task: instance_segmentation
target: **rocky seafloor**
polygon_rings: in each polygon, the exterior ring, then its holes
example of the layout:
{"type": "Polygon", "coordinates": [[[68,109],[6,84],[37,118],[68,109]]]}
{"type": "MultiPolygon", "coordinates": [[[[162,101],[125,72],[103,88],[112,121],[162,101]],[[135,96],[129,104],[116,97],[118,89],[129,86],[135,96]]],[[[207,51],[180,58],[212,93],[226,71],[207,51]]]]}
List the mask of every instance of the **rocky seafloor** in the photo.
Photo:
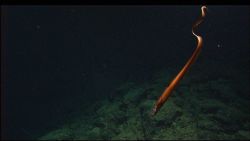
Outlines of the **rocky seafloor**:
{"type": "Polygon", "coordinates": [[[173,78],[176,72],[172,71],[163,70],[156,73],[153,77],[152,81],[141,83],[130,81],[124,83],[105,98],[85,107],[79,107],[79,109],[83,109],[82,114],[71,118],[63,125],[57,129],[50,131],[39,138],[40,140],[57,139],[61,140],[66,139],[112,139],[116,140],[121,139],[168,139],[172,140],[179,139],[250,139],[250,100],[249,79],[237,72],[228,70],[229,74],[219,75],[203,74],[194,72],[187,74],[173,92],[168,100],[154,117],[150,116],[151,111],[157,99],[165,88],[173,78]]]}

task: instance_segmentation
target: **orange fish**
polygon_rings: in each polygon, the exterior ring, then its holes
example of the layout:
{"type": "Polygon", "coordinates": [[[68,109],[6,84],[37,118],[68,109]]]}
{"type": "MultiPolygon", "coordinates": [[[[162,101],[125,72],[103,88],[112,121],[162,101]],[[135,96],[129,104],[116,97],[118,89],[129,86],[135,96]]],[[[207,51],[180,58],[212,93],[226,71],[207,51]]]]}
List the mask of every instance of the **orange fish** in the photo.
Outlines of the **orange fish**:
{"type": "Polygon", "coordinates": [[[207,7],[206,6],[202,6],[201,9],[201,15],[196,21],[193,25],[192,28],[192,33],[197,39],[197,46],[195,50],[192,55],[184,66],[177,75],[171,82],[168,87],[167,87],[163,93],[159,98],[155,104],[152,110],[152,116],[156,114],[160,109],[162,106],[166,101],[170,95],[170,94],[176,86],[181,79],[182,79],[184,75],[190,67],[194,62],[198,56],[199,53],[201,49],[203,44],[203,40],[201,36],[197,35],[194,31],[197,26],[203,21],[206,15],[205,9],[206,11],[207,7]]]}

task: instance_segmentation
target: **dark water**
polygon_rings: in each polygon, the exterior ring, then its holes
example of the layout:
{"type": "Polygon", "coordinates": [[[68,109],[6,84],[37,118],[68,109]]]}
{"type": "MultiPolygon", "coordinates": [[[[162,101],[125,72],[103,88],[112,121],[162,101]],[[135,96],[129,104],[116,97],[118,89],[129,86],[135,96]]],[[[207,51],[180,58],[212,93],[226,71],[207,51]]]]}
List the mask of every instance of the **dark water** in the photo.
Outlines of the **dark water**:
{"type": "Polygon", "coordinates": [[[7,139],[250,139],[250,56],[250,33],[250,22],[249,6],[207,6],[209,10],[204,22],[198,27],[198,33],[203,36],[204,44],[197,60],[171,95],[169,99],[156,116],[151,118],[149,114],[155,102],[162,92],[190,57],[196,46],[196,40],[191,32],[192,25],[201,13],[199,6],[69,6],[5,6],[3,10],[2,30],[3,34],[2,63],[2,107],[2,138],[7,139]]]}

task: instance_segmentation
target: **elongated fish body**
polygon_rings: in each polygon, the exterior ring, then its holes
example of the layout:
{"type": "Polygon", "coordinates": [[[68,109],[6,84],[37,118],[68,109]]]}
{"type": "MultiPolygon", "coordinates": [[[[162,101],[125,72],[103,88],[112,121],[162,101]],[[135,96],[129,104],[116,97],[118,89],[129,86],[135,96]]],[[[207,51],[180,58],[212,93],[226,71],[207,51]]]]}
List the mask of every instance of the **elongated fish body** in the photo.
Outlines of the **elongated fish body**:
{"type": "Polygon", "coordinates": [[[206,15],[205,11],[207,8],[206,6],[202,6],[201,9],[201,15],[196,21],[193,25],[192,28],[192,33],[197,39],[197,46],[195,50],[192,55],[184,66],[177,75],[171,82],[167,88],[164,91],[160,97],[159,97],[152,110],[151,116],[152,114],[152,116],[157,114],[157,113],[166,101],[170,95],[171,93],[187,71],[194,62],[198,56],[203,44],[203,40],[201,36],[197,35],[195,32],[196,27],[198,27],[198,25],[202,23],[206,15]]]}

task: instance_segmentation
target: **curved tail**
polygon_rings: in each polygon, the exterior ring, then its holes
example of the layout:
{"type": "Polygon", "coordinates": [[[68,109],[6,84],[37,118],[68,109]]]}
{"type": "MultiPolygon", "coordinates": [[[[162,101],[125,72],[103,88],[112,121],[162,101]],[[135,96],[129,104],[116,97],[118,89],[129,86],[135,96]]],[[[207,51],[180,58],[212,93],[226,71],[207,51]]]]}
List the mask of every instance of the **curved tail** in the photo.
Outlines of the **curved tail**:
{"type": "Polygon", "coordinates": [[[194,62],[198,56],[199,53],[203,44],[203,40],[201,36],[197,35],[195,32],[196,27],[203,21],[206,15],[205,9],[206,11],[206,6],[202,6],[201,9],[201,15],[196,21],[193,25],[192,27],[192,31],[193,35],[197,38],[197,46],[195,50],[192,55],[184,66],[177,75],[171,82],[168,87],[167,87],[163,93],[159,98],[155,104],[152,110],[151,116],[156,115],[156,114],[162,106],[166,101],[168,98],[170,94],[187,71],[194,62]]]}

